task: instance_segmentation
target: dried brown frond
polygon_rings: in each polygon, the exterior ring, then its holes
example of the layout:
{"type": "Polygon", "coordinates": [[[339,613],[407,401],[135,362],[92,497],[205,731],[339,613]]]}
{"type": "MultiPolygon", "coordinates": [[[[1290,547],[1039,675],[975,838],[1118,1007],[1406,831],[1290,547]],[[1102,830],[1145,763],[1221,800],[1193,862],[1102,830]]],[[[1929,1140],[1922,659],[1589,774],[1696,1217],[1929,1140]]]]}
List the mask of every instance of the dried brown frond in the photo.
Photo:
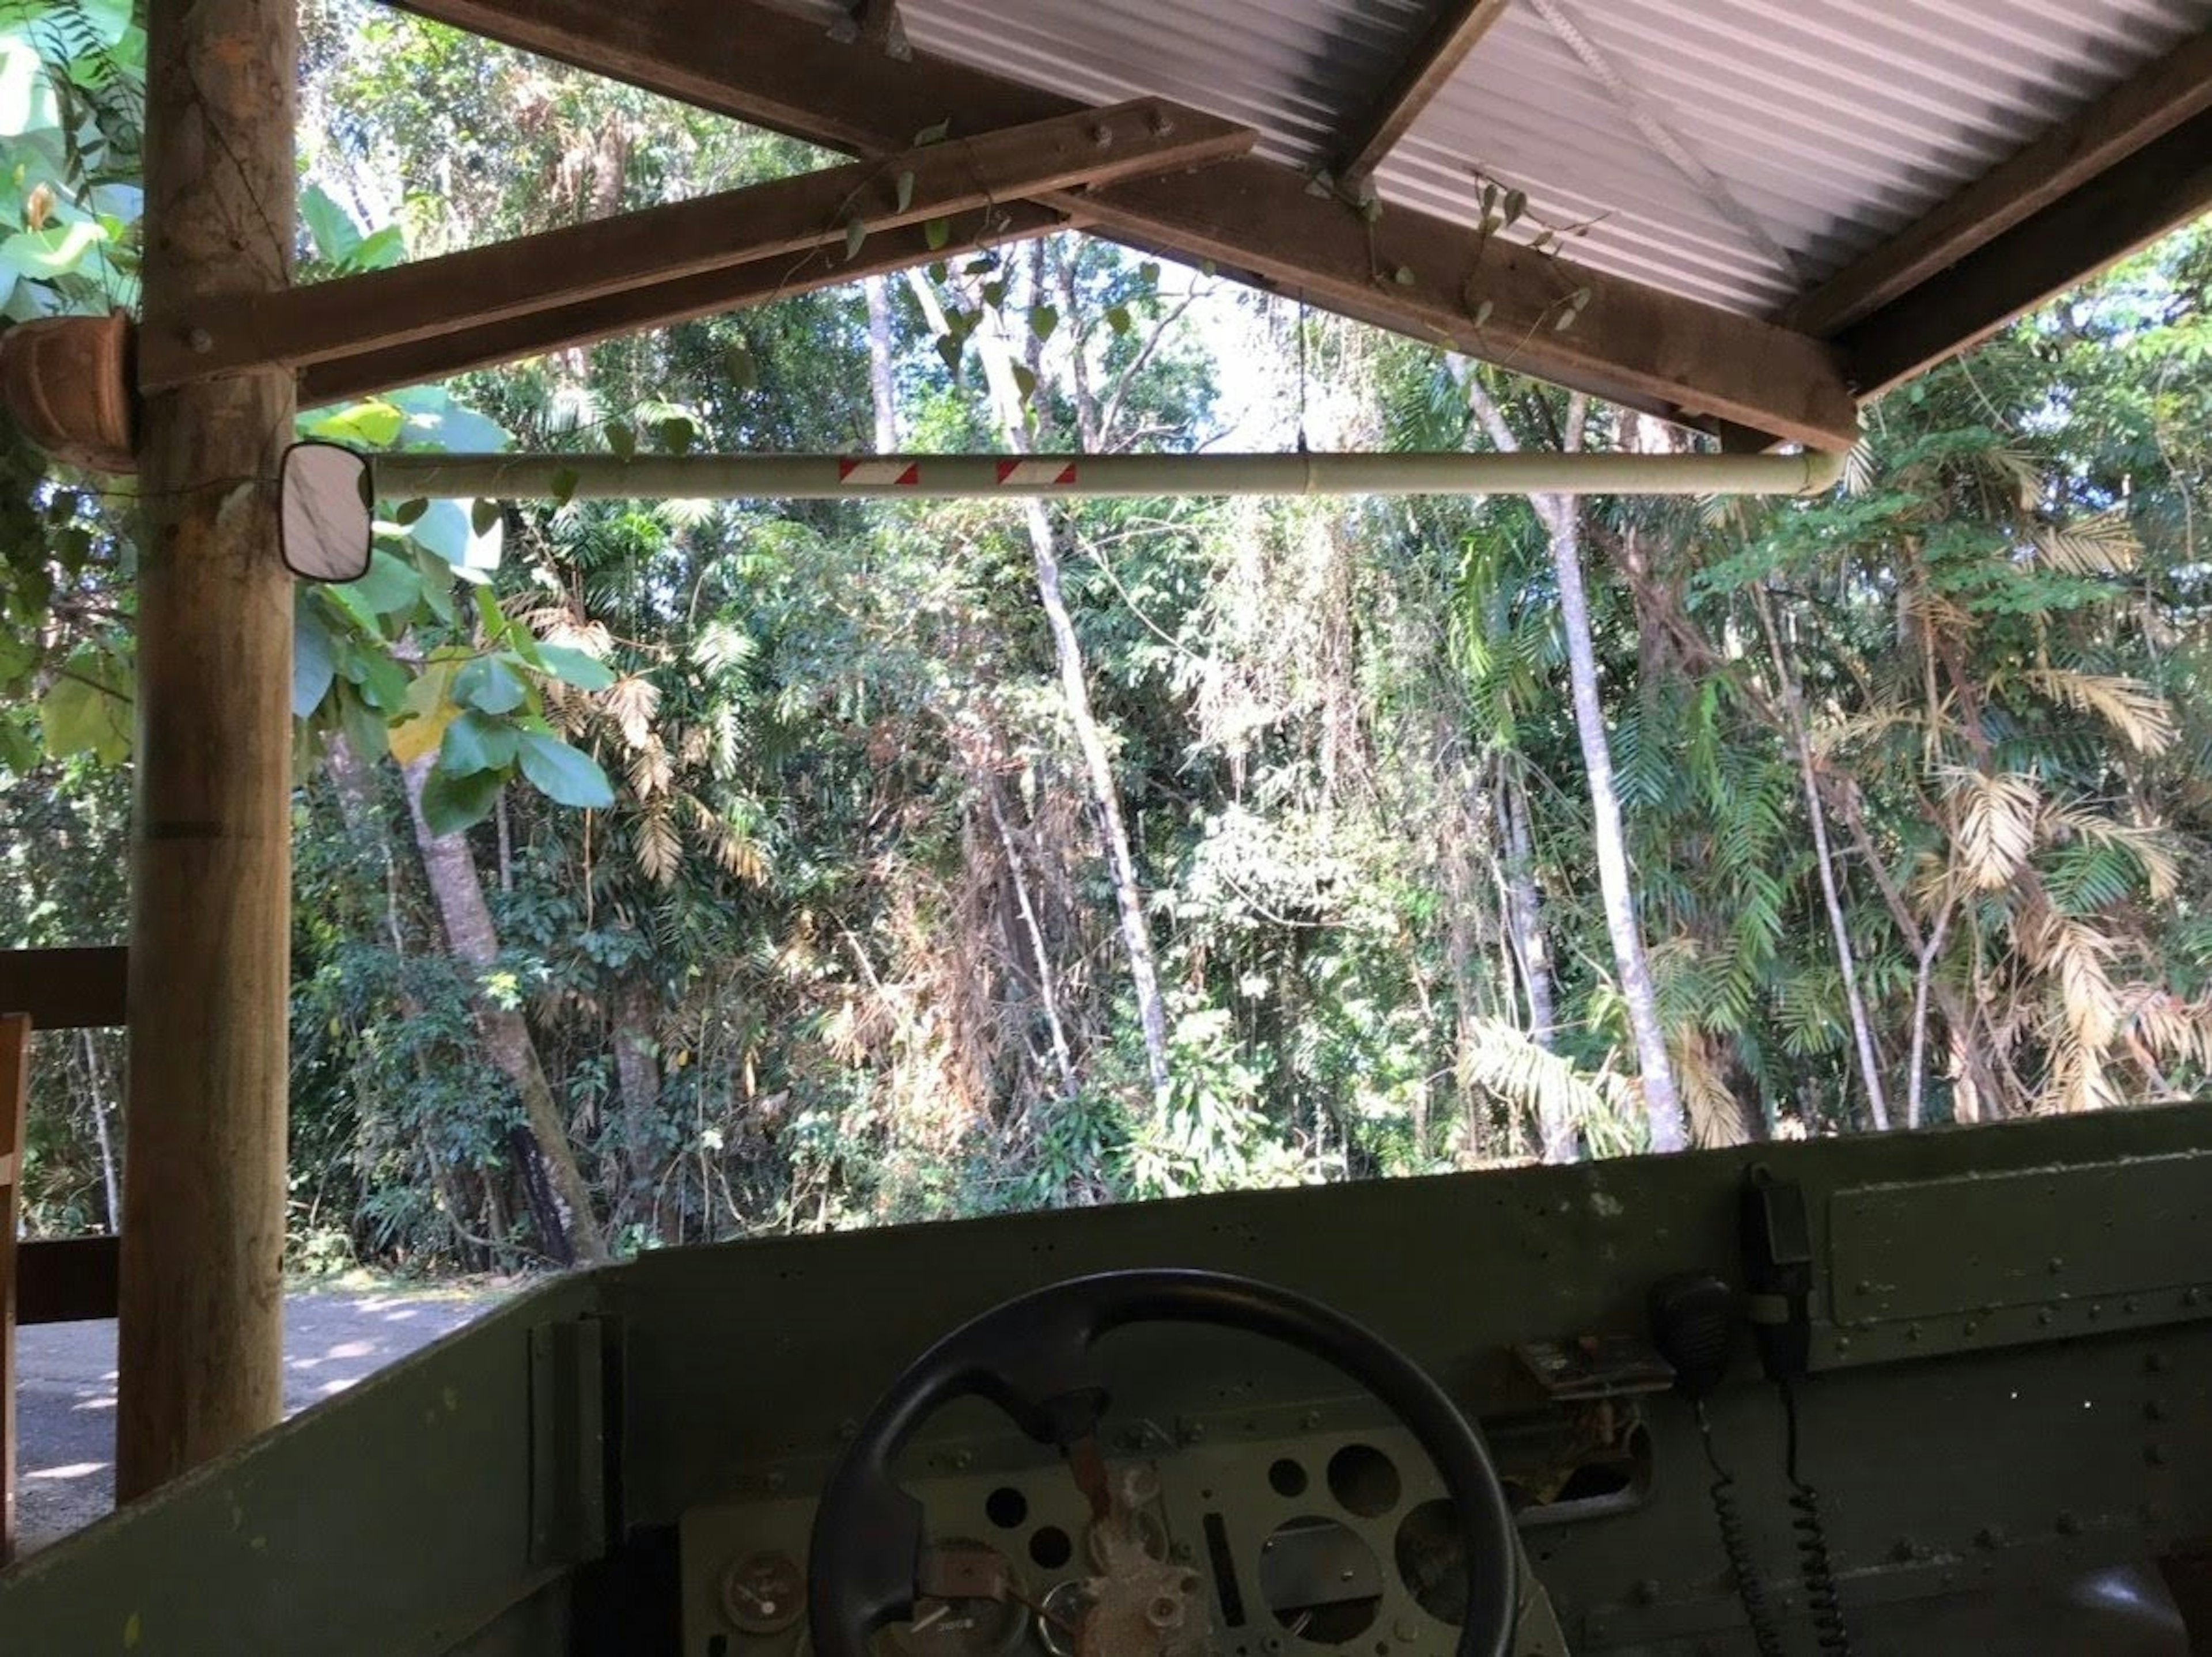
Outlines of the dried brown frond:
{"type": "Polygon", "coordinates": [[[2122,676],[2096,675],[2063,669],[2039,669],[2024,674],[2026,680],[2045,697],[2103,719],[2122,739],[2148,756],[2162,753],[2176,739],[2177,728],[2171,704],[2141,680],[2122,676]]]}
{"type": "Polygon", "coordinates": [[[652,720],[660,701],[659,686],[641,675],[622,677],[601,695],[601,706],[632,748],[643,748],[652,737],[652,720]]]}
{"type": "Polygon", "coordinates": [[[1983,890],[1994,890],[2007,885],[2025,865],[2035,843],[2037,821],[2043,800],[2033,778],[2015,772],[1988,776],[1966,768],[1949,772],[1960,818],[1954,834],[1954,853],[1966,878],[1983,890]]]}
{"type": "Polygon", "coordinates": [[[646,878],[665,885],[673,883],[681,865],[681,841],[666,800],[653,800],[638,816],[634,834],[634,846],[638,867],[646,878]]]}
{"type": "Polygon", "coordinates": [[[2174,896],[2179,885],[2179,863],[2170,834],[2156,826],[2124,823],[2076,804],[2056,804],[2048,814],[2051,822],[2096,844],[2119,847],[2133,857],[2143,871],[2148,894],[2154,901],[2164,903],[2174,896]]]}
{"type": "Polygon", "coordinates": [[[2142,548],[2124,508],[2118,507],[2069,525],[2039,527],[2031,537],[2037,562],[2056,572],[2089,575],[2125,573],[2137,567],[2142,548]]]}

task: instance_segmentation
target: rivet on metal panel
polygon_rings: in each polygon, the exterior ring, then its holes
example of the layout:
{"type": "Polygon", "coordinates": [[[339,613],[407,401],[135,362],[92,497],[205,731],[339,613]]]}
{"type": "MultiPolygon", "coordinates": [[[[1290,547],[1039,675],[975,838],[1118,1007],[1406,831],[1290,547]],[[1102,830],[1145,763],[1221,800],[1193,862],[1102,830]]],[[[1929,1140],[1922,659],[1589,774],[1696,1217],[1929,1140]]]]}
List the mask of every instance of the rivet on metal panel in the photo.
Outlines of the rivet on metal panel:
{"type": "Polygon", "coordinates": [[[2077,1536],[2081,1533],[2082,1526],[2079,1517],[2069,1509],[2060,1513],[2057,1517],[2056,1528],[2059,1534],[2068,1536],[2077,1536]]]}
{"type": "Polygon", "coordinates": [[[2037,1321],[2039,1326],[2049,1326],[2054,1320],[2055,1314],[2052,1308],[2045,1307],[2038,1310],[2037,1321]]]}
{"type": "Polygon", "coordinates": [[[1965,1337],[1971,1338],[1978,1334],[1980,1325],[1977,1320],[1969,1319],[1962,1325],[1962,1332],[1965,1337]]]}
{"type": "Polygon", "coordinates": [[[787,1484],[787,1475],[781,1471],[772,1471],[766,1477],[765,1481],[766,1488],[771,1492],[779,1492],[785,1489],[787,1484]]]}
{"type": "Polygon", "coordinates": [[[951,1459],[952,1467],[957,1471],[966,1471],[973,1466],[974,1457],[973,1453],[964,1448],[955,1453],[951,1459]]]}
{"type": "Polygon", "coordinates": [[[2087,1309],[2087,1316],[2092,1321],[2101,1318],[2103,1308],[2096,1303],[2092,1303],[2087,1309]]]}
{"type": "Polygon", "coordinates": [[[2047,1272],[2053,1276],[2060,1274],[2064,1271],[2064,1263],[2062,1258],[2054,1256],[2050,1259],[2047,1264],[2047,1272]]]}
{"type": "Polygon", "coordinates": [[[2144,1367],[2147,1373],[2154,1374],[2165,1373],[2168,1366],[2167,1359],[2162,1352],[2153,1351],[2146,1356],[2144,1367]]]}
{"type": "Polygon", "coordinates": [[[2163,1401],[2156,1398],[2148,1400],[2144,1407],[2144,1413],[2146,1420],[2155,1423],[2166,1421],[2168,1417],[2168,1411],[2163,1401]]]}
{"type": "Polygon", "coordinates": [[[2154,1466],[2166,1465],[2167,1454],[2162,1446],[2154,1442],[2146,1445],[2144,1452],[2144,1460],[2147,1464],[2154,1466]]]}
{"type": "Polygon", "coordinates": [[[185,337],[188,347],[195,355],[206,355],[213,351],[215,342],[214,336],[204,327],[193,327],[185,337]]]}
{"type": "Polygon", "coordinates": [[[1874,1284],[1870,1280],[1862,1279],[1855,1284],[1855,1292],[1861,1296],[1870,1296],[1874,1291],[1874,1284]]]}
{"type": "Polygon", "coordinates": [[[2200,1303],[2201,1293],[2198,1289],[2192,1287],[2185,1290],[2182,1298],[2184,1306],[2195,1307],[2200,1303]]]}
{"type": "Polygon", "coordinates": [[[1316,1410],[1308,1410],[1300,1419],[1303,1429],[1309,1431],[1314,1430],[1319,1428],[1322,1419],[1322,1413],[1316,1410]]]}
{"type": "Polygon", "coordinates": [[[1648,1605],[1656,1603],[1661,1596],[1662,1586],[1656,1579],[1644,1578],[1638,1581],[1632,1587],[1632,1596],[1638,1604],[1648,1605]]]}
{"type": "Polygon", "coordinates": [[[1403,1642],[1411,1642],[1419,1636],[1418,1626],[1408,1619],[1401,1619],[1394,1625],[1394,1636],[1403,1642]]]}
{"type": "Polygon", "coordinates": [[[1912,1540],[1908,1537],[1899,1537],[1892,1546],[1891,1557],[1895,1563],[1910,1563],[1915,1559],[1917,1551],[1912,1540]]]}
{"type": "Polygon", "coordinates": [[[1905,1332],[1905,1338],[1908,1342],[1917,1343],[1920,1340],[1922,1333],[1920,1326],[1916,1322],[1908,1326],[1905,1332]]]}
{"type": "Polygon", "coordinates": [[[1103,149],[1110,147],[1113,142],[1113,134],[1110,127],[1102,122],[1091,126],[1089,135],[1091,142],[1097,148],[1103,149]]]}
{"type": "Polygon", "coordinates": [[[1991,1525],[1984,1527],[1977,1532],[1974,1539],[1977,1545],[1986,1550],[1994,1550],[2001,1546],[2003,1541],[2003,1533],[2000,1527],[1991,1525]]]}
{"type": "Polygon", "coordinates": [[[2139,1306],[2137,1299],[2132,1296],[2123,1300],[2122,1309],[2124,1314],[2131,1315],[2138,1313],[2139,1306]]]}
{"type": "Polygon", "coordinates": [[[1179,1432],[1180,1442],[1187,1445],[1195,1444],[1203,1441],[1206,1435],[1206,1429],[1204,1422],[1190,1421],[1182,1424],[1179,1432]]]}
{"type": "Polygon", "coordinates": [[[852,1440],[857,1435],[859,1426],[857,1418],[847,1417],[839,1422],[836,1429],[836,1436],[838,1441],[844,1442],[852,1440]]]}
{"type": "Polygon", "coordinates": [[[1171,136],[1175,130],[1175,122],[1164,109],[1155,107],[1151,112],[1148,123],[1149,130],[1155,137],[1164,138],[1171,136]]]}

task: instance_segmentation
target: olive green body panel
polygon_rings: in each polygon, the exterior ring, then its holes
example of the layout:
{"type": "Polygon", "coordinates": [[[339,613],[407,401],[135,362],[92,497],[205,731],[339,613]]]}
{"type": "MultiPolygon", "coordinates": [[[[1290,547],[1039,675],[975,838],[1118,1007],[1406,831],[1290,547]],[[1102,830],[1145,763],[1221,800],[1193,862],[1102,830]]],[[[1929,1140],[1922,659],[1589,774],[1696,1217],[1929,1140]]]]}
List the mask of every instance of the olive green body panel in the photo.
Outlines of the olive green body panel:
{"type": "MultiPolygon", "coordinates": [[[[2014,1648],[1987,1619],[2006,1605],[2035,1651],[2186,1649],[2103,1605],[2160,1557],[2201,1551],[2212,1533],[2212,1106],[2191,1106],[1995,1126],[1165,1203],[665,1253],[550,1284],[139,1507],[0,1576],[0,1652],[179,1654],[313,1650],[330,1657],[677,1651],[684,1616],[704,1646],[725,1551],[773,1508],[800,1514],[854,1419],[935,1336],[1012,1294],[1077,1273],[1140,1266],[1205,1266],[1272,1280],[1339,1306],[1422,1363],[1475,1415],[1529,1501],[1522,1540],[1574,1652],[1749,1651],[1711,1500],[1705,1446],[1682,1399],[1630,1386],[1601,1405],[1547,1393],[1516,1346],[1647,1332],[1650,1288],[1669,1274],[1709,1270],[1741,1282],[1740,1196],[1753,1163],[1803,1190],[1812,1266],[1811,1377],[1800,1387],[1802,1454],[1863,1651],[2014,1648]],[[1587,1499],[1565,1476],[1602,1461],[1612,1482],[1587,1499]]],[[[1118,1420],[1147,1423],[1142,1452],[1170,1467],[1179,1444],[1263,1470],[1284,1448],[1313,1460],[1346,1432],[1388,1433],[1311,1363],[1200,1332],[1135,1332],[1108,1365],[1118,1420]]],[[[1711,1410],[1714,1444],[1734,1476],[1747,1545],[1784,1619],[1802,1618],[1778,1399],[1745,1338],[1711,1410]]],[[[1035,1483],[1058,1475],[988,1416],[956,1411],[926,1451],[1035,1483]]],[[[925,1457],[916,1489],[957,1471],[925,1457]]]]}

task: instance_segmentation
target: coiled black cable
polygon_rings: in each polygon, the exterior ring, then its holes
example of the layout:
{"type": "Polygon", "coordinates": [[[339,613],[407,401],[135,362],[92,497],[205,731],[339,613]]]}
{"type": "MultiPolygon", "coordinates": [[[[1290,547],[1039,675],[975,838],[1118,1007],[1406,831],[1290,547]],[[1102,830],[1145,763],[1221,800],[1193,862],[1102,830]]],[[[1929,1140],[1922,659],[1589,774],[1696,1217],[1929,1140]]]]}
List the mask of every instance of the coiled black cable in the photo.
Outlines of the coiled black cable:
{"type": "Polygon", "coordinates": [[[1724,1551],[1752,1632],[1758,1657],[1788,1657],[1766,1596],[1765,1585],[1751,1557],[1749,1533],[1735,1496],[1735,1480],[1718,1459],[1705,1403],[1701,1398],[1694,1402],[1694,1412],[1715,1480],[1710,1488],[1710,1496],[1724,1551]]]}
{"type": "Polygon", "coordinates": [[[1851,1644],[1838,1594],[1836,1575],[1818,1503],[1817,1492],[1799,1476],[1799,1423],[1795,1390],[1786,1380],[1779,1383],[1784,1411],[1787,1433],[1786,1476],[1793,1491],[1787,1501],[1795,1514],[1791,1528],[1816,1649],[1826,1657],[1850,1657],[1851,1644]]]}

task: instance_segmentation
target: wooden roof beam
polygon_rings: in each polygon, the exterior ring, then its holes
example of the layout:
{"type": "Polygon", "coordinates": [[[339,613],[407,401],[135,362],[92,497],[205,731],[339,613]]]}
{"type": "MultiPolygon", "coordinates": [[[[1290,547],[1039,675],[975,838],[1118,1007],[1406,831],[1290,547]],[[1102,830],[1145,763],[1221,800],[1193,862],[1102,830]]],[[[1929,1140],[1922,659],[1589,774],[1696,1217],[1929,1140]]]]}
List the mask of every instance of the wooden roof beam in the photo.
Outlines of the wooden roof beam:
{"type": "MultiPolygon", "coordinates": [[[[1705,423],[1729,419],[1773,437],[1837,449],[1855,440],[1857,412],[1835,353],[1803,334],[1486,239],[1450,221],[1393,206],[1371,228],[1354,209],[1309,193],[1307,179],[1292,168],[1248,157],[1214,163],[1198,179],[1159,177],[1040,197],[1118,241],[1216,264],[1338,311],[1543,378],[1705,423]]],[[[872,155],[903,147],[920,129],[951,118],[960,130],[987,130],[1079,112],[1075,100],[918,51],[905,63],[832,40],[818,24],[751,0],[672,0],[614,9],[594,0],[393,0],[413,12],[827,147],[872,155]]]]}
{"type": "Polygon", "coordinates": [[[736,265],[521,315],[483,321],[409,343],[372,345],[307,365],[300,377],[301,406],[323,406],[639,331],[724,313],[1048,234],[1082,225],[1052,209],[1019,201],[954,220],[948,238],[935,247],[925,226],[871,233],[857,254],[847,258],[842,244],[736,265]]]}
{"type": "MultiPolygon", "coordinates": [[[[434,379],[481,361],[481,342],[509,323],[504,339],[572,343],[585,316],[601,336],[671,322],[724,292],[770,298],[782,275],[819,270],[825,249],[845,255],[845,280],[863,273],[850,264],[878,234],[939,222],[947,238],[955,216],[997,213],[996,203],[1177,167],[1200,167],[1250,148],[1251,130],[1161,100],[1142,100],[914,148],[911,133],[892,155],[355,276],[266,293],[199,300],[176,312],[150,315],[140,338],[141,388],[155,391],[270,365],[307,370],[337,361],[370,362],[404,351],[434,379]],[[453,353],[430,345],[459,336],[477,342],[453,353]],[[550,330],[528,319],[559,317],[550,330]]],[[[968,240],[991,239],[978,227],[968,240]]]]}
{"type": "MultiPolygon", "coordinates": [[[[2212,31],[2207,31],[1998,166],[1883,246],[1859,259],[1787,308],[1782,319],[1787,325],[1820,336],[1831,337],[1898,301],[1923,284],[2096,179],[2150,143],[2212,107],[2212,31]]],[[[2118,255],[2118,245],[2108,250],[2094,246],[2078,251],[2072,267],[2078,274],[2094,256],[2100,264],[2118,255]]]]}
{"type": "Polygon", "coordinates": [[[1511,0],[1447,0],[1430,29],[1389,82],[1381,96],[1348,129],[1340,149],[1339,179],[1356,191],[1376,171],[1507,9],[1511,0]]]}
{"type": "Polygon", "coordinates": [[[2085,266],[2100,269],[2212,208],[2212,109],[2208,109],[2138,150],[2082,187],[2050,204],[1880,309],[1851,324],[1838,336],[1853,381],[1863,396],[1874,397],[1968,347],[2082,282],[2085,266]]]}

